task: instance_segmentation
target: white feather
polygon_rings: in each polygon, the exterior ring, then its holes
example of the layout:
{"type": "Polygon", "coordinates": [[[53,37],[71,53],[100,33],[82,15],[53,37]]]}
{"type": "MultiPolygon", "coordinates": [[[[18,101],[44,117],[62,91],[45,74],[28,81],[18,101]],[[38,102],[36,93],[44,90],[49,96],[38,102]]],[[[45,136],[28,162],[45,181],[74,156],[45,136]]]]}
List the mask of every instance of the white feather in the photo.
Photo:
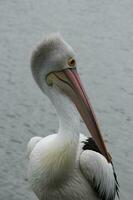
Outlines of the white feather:
{"type": "Polygon", "coordinates": [[[89,150],[87,150],[83,152],[80,157],[80,164],[81,170],[85,177],[90,183],[93,187],[94,184],[94,187],[99,188],[99,192],[101,196],[106,196],[106,199],[108,199],[112,196],[114,196],[115,188],[115,184],[116,184],[113,172],[112,164],[108,163],[106,159],[99,153],[89,150]]]}
{"type": "Polygon", "coordinates": [[[42,138],[43,137],[39,137],[38,136],[31,138],[29,142],[28,141],[27,149],[27,153],[28,159],[32,151],[36,145],[42,138]]]}

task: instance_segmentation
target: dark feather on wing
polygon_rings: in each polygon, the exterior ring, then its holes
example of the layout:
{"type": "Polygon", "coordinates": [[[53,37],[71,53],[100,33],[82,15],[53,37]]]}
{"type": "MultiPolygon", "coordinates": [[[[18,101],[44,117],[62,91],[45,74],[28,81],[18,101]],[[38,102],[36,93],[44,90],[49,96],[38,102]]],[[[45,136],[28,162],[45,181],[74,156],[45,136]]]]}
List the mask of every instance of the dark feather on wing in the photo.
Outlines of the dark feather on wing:
{"type": "MultiPolygon", "coordinates": [[[[92,186],[96,193],[97,193],[101,200],[115,200],[116,193],[119,199],[119,184],[117,179],[117,175],[116,175],[113,163],[110,164],[112,164],[113,172],[115,180],[115,189],[113,193],[108,198],[105,192],[103,192],[101,193],[100,189],[100,185],[97,185],[96,180],[95,182],[95,177],[92,182],[92,186]]],[[[89,138],[85,141],[82,142],[84,143],[83,150],[91,150],[99,153],[102,154],[99,149],[97,145],[93,139],[94,138],[89,137],[91,138],[89,138]]]]}

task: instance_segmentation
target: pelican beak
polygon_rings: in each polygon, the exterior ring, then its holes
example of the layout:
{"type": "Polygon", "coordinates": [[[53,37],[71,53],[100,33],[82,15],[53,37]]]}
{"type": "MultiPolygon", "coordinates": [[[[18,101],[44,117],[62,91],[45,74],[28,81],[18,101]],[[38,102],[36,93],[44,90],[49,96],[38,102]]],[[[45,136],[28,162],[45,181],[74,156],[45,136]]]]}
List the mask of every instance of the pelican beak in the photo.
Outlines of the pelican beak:
{"type": "Polygon", "coordinates": [[[111,162],[111,157],[107,150],[102,137],[96,118],[93,110],[89,100],[87,96],[80,80],[80,78],[75,68],[72,69],[68,68],[58,72],[54,72],[50,73],[47,77],[47,83],[50,85],[55,84],[71,99],[76,106],[81,116],[90,132],[99,149],[102,154],[107,160],[109,162],[111,162]]]}

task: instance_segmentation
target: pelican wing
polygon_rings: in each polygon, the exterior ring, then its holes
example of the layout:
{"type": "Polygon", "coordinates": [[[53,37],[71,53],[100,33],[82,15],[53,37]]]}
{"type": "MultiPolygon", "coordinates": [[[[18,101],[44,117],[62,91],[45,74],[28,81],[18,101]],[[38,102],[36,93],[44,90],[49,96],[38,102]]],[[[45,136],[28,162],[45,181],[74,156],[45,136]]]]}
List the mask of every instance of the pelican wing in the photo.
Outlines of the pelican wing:
{"type": "MultiPolygon", "coordinates": [[[[98,152],[98,148],[95,152],[94,150],[87,150],[86,145],[87,145],[86,142],[83,149],[86,149],[81,153],[80,158],[80,169],[84,176],[91,185],[94,190],[99,198],[102,200],[114,200],[115,198],[116,192],[118,195],[118,184],[116,176],[113,165],[110,163],[108,163],[104,156],[103,156],[98,152]]],[[[92,142],[91,145],[92,147],[92,142]]]]}
{"type": "Polygon", "coordinates": [[[42,138],[43,137],[41,137],[35,136],[37,137],[32,137],[28,143],[27,148],[27,155],[29,159],[31,153],[36,145],[42,138]]]}

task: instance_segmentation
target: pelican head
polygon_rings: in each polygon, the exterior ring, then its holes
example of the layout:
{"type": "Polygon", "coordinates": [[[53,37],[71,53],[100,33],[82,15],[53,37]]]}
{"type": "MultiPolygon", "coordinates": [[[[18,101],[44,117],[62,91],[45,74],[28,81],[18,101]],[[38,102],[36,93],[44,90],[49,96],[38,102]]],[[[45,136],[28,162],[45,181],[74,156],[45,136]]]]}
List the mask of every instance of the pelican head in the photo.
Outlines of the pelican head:
{"type": "Polygon", "coordinates": [[[106,158],[111,163],[111,158],[108,153],[105,146],[98,124],[91,105],[89,100],[81,83],[80,78],[78,74],[76,66],[77,64],[74,51],[71,46],[64,41],[62,37],[58,34],[52,34],[41,43],[36,49],[33,53],[31,65],[32,71],[33,76],[38,85],[45,94],[50,97],[50,95],[55,88],[55,86],[59,90],[61,94],[67,96],[75,105],[80,114],[84,121],[92,136],[99,148],[101,152],[106,158]]]}

